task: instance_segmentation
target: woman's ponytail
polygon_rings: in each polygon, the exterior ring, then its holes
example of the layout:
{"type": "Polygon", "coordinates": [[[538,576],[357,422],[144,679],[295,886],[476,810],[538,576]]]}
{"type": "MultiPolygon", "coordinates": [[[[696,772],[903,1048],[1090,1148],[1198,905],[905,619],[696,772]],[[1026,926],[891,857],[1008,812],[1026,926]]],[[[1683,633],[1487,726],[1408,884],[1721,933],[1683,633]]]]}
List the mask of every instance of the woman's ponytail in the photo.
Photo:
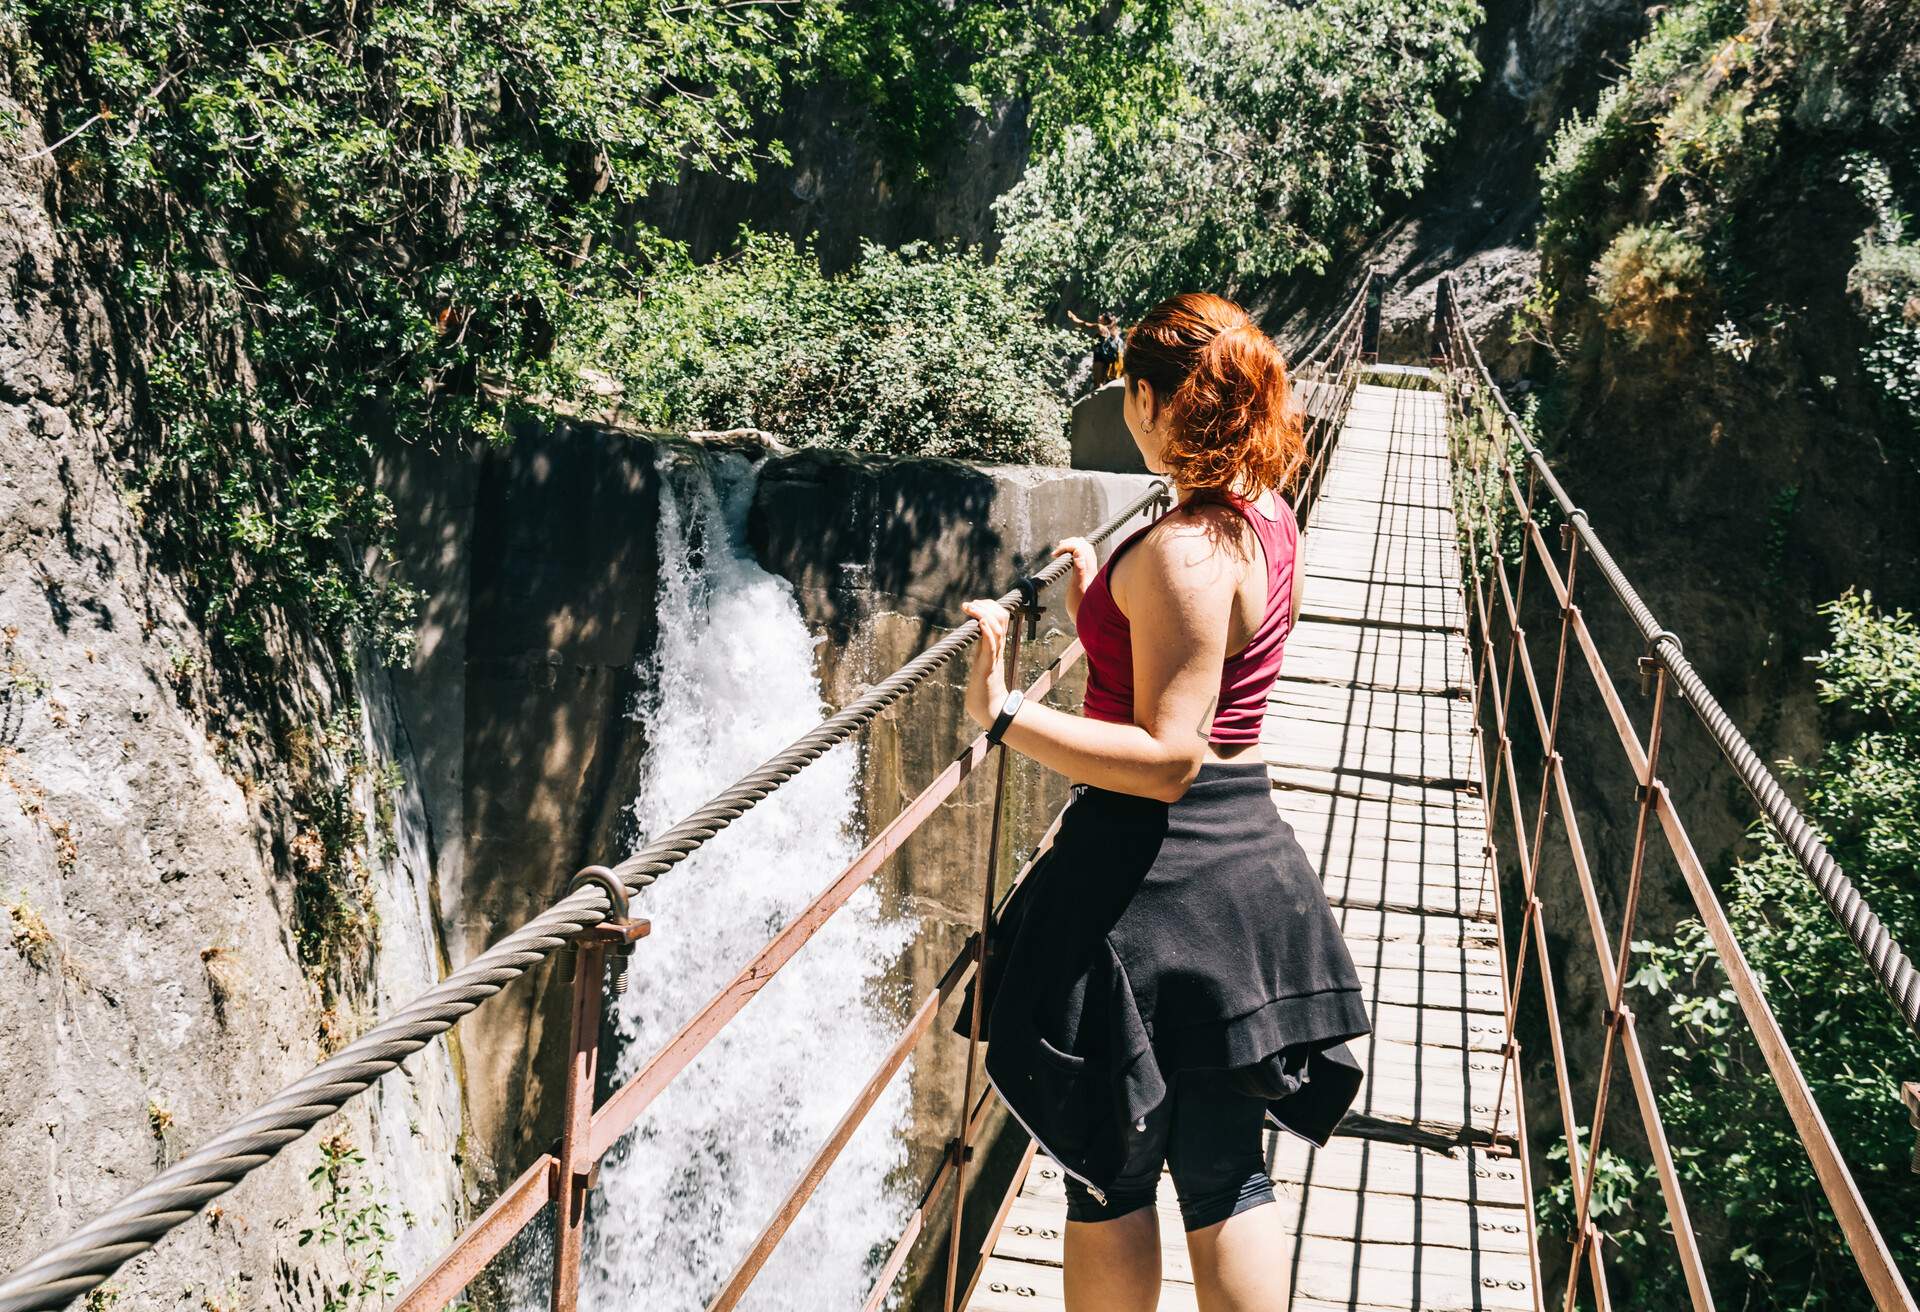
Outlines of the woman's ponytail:
{"type": "Polygon", "coordinates": [[[1209,293],[1183,293],[1156,305],[1130,332],[1123,358],[1128,379],[1145,378],[1166,404],[1172,429],[1162,455],[1169,474],[1182,486],[1201,496],[1235,491],[1251,499],[1269,487],[1285,489],[1297,474],[1305,452],[1300,419],[1292,404],[1286,366],[1277,346],[1239,306],[1209,293]]]}

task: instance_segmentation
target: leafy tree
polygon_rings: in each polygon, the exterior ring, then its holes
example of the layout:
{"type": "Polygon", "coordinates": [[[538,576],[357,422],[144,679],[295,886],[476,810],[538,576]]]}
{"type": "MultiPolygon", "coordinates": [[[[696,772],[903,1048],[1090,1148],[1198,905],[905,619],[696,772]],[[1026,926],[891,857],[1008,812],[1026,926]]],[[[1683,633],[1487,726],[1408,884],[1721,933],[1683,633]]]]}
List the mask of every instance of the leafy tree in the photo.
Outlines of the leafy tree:
{"type": "Polygon", "coordinates": [[[622,206],[688,167],[748,175],[767,154],[749,135],[754,113],[776,92],[789,22],[771,8],[701,1],[671,6],[616,0],[586,8],[557,0],[486,0],[452,9],[429,0],[395,0],[370,8],[316,0],[265,0],[236,7],[205,0],[17,0],[9,15],[16,83],[57,91],[47,122],[69,229],[117,284],[114,304],[128,339],[151,350],[140,380],[144,405],[130,495],[175,554],[209,617],[235,649],[256,649],[272,606],[303,613],[327,633],[399,619],[408,598],[377,593],[356,554],[382,541],[392,513],[372,484],[377,445],[499,432],[503,397],[552,381],[545,360],[553,310],[591,273],[652,255],[660,243],[621,224],[622,206]]]}
{"type": "MultiPolygon", "coordinates": [[[[387,657],[405,651],[412,594],[363,566],[384,551],[393,517],[371,474],[381,445],[499,435],[509,407],[574,392],[578,380],[551,359],[557,332],[586,296],[631,300],[661,276],[682,287],[688,275],[677,247],[634,219],[636,201],[693,170],[746,178],[786,153],[763,127],[782,90],[810,77],[842,78],[904,147],[931,153],[962,111],[997,95],[1024,95],[1042,137],[1069,118],[1136,103],[1153,91],[1151,64],[1177,0],[1038,0],[1010,6],[939,5],[922,0],[831,0],[817,7],[757,0],[576,4],[560,0],[383,0],[370,8],[328,0],[0,0],[0,75],[21,101],[42,102],[63,217],[83,257],[108,278],[140,394],[126,492],[230,653],[259,656],[277,615],[302,616],[326,637],[372,634],[387,657]]],[[[956,377],[940,405],[959,422],[987,415],[982,450],[1054,425],[1043,401],[980,400],[956,377]]]]}
{"type": "Polygon", "coordinates": [[[740,253],[706,268],[684,263],[660,271],[637,301],[595,300],[562,332],[561,364],[601,372],[619,384],[621,417],[670,428],[759,427],[791,443],[1002,461],[1063,463],[1065,416],[1060,394],[1047,386],[1079,344],[1071,334],[1043,326],[1029,294],[971,252],[937,252],[914,244],[892,251],[868,245],[856,267],[843,277],[824,277],[811,250],[747,232],[740,253]]]}
{"type": "Polygon", "coordinates": [[[1164,111],[1129,131],[1100,133],[1090,126],[1071,127],[1031,166],[1022,182],[996,204],[1003,238],[1001,257],[1023,277],[1053,291],[1080,294],[1098,303],[1140,307],[1192,285],[1233,290],[1303,267],[1322,270],[1340,233],[1375,221],[1386,192],[1410,193],[1426,175],[1430,150],[1451,131],[1441,108],[1446,96],[1469,85],[1478,72],[1470,37],[1481,11],[1475,0],[1333,0],[1312,6],[1266,0],[1222,0],[1218,5],[1176,16],[1168,53],[1180,88],[1164,111]]]}
{"type": "Polygon", "coordinates": [[[919,182],[933,182],[949,145],[960,136],[967,113],[989,115],[995,102],[1017,102],[1037,142],[1052,142],[1071,126],[1084,123],[1103,136],[1124,132],[1153,113],[1174,85],[1166,41],[1176,14],[1195,8],[1201,0],[1051,0],[1012,4],[953,4],[935,0],[869,0],[857,3],[830,2],[804,11],[811,35],[801,43],[817,51],[812,67],[874,111],[861,127],[887,148],[894,163],[919,182]]]}

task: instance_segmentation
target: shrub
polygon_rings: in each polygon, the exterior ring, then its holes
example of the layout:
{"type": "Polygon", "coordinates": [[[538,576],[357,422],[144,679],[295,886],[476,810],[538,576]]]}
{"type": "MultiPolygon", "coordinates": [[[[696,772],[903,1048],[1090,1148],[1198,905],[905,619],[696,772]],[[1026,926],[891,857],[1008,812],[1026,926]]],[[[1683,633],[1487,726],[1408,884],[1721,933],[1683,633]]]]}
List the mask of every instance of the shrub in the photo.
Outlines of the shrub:
{"type": "Polygon", "coordinates": [[[1635,225],[1620,231],[1595,264],[1590,283],[1604,322],[1637,349],[1649,349],[1665,355],[1682,356],[1693,350],[1705,290],[1703,251],[1693,240],[1667,227],[1635,225]]]}
{"type": "Polygon", "coordinates": [[[1079,339],[1043,324],[1028,292],[971,251],[939,251],[917,243],[892,251],[868,245],[854,269],[838,277],[824,276],[811,249],[745,233],[740,253],[710,266],[674,265],[652,280],[637,303],[607,302],[589,306],[568,325],[558,359],[575,370],[603,371],[620,391],[619,416],[648,425],[681,429],[759,427],[792,444],[1012,462],[1065,463],[1065,409],[1056,384],[1079,339]]]}
{"type": "Polygon", "coordinates": [[[1899,203],[1892,176],[1883,163],[1864,152],[1855,152],[1843,161],[1842,174],[1853,185],[1874,216],[1872,223],[1856,244],[1856,260],[1848,275],[1848,289],[1859,303],[1872,329],[1863,351],[1863,367],[1916,430],[1920,430],[1920,242],[1906,240],[1910,217],[1899,203]]]}

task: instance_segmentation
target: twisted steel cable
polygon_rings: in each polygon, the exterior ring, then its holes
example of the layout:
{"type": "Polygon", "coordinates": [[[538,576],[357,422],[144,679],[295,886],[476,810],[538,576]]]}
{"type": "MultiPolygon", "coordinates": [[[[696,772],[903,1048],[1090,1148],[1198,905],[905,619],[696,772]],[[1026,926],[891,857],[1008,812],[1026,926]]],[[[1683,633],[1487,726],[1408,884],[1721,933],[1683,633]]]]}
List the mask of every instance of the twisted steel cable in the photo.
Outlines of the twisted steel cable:
{"type": "Polygon", "coordinates": [[[1450,335],[1459,337],[1479,384],[1487,388],[1528,459],[1579,536],[1583,546],[1639,630],[1651,653],[1664,665],[1682,695],[1818,891],[1912,1031],[1920,1038],[1920,973],[1850,879],[1685,656],[1679,639],[1660,623],[1593,530],[1585,512],[1573,503],[1492,378],[1459,316],[1458,290],[1450,288],[1450,335]]]}
{"type": "MultiPolygon", "coordinates": [[[[570,893],[207,1142],[0,1282],[0,1312],[58,1307],[87,1292],[305,1133],[577,934],[605,920],[611,908],[606,891],[585,885],[570,893]]],[[[612,871],[630,896],[671,868],[820,755],[848,738],[974,641],[979,623],[971,618],[620,864],[612,871]]],[[[1160,480],[1088,536],[1097,545],[1170,491],[1165,481],[1160,480]]],[[[1037,588],[1051,585],[1071,567],[1071,557],[1061,555],[1030,577],[1037,588]]],[[[997,599],[1012,607],[1023,595],[1017,586],[997,599]]]]}

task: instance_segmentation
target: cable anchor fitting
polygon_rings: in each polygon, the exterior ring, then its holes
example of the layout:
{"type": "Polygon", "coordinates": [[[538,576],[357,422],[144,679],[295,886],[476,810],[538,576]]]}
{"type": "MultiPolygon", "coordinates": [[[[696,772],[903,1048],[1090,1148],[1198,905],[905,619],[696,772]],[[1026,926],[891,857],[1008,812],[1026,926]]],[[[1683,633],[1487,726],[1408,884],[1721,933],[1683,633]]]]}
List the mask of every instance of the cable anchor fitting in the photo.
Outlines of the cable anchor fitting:
{"type": "Polygon", "coordinates": [[[635,942],[650,932],[650,920],[631,918],[628,893],[623,885],[606,866],[587,866],[570,879],[566,892],[570,894],[584,887],[597,887],[605,893],[609,901],[609,914],[605,920],[580,932],[575,942],[597,941],[609,944],[611,971],[610,992],[617,997],[626,993],[630,960],[635,942]]]}

